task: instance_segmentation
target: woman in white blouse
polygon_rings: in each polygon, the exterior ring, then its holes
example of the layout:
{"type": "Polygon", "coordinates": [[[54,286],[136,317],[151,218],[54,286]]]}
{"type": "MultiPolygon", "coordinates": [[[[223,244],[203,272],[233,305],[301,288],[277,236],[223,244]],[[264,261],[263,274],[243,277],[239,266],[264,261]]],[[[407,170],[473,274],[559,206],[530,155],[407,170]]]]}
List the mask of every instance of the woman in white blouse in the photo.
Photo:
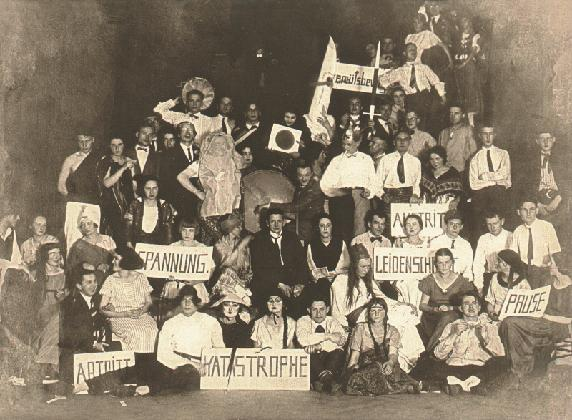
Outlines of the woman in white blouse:
{"type": "Polygon", "coordinates": [[[372,261],[366,248],[361,244],[357,244],[350,247],[350,266],[348,274],[341,274],[337,276],[331,287],[331,298],[332,316],[349,331],[350,327],[357,323],[366,321],[363,309],[374,296],[384,298],[388,305],[388,315],[389,323],[397,329],[401,335],[403,348],[399,356],[400,365],[404,371],[408,372],[414,365],[424,347],[415,326],[420,322],[415,311],[409,304],[396,301],[389,298],[383,294],[373,279],[372,261]]]}
{"type": "Polygon", "coordinates": [[[285,315],[285,310],[282,297],[278,295],[270,295],[267,300],[268,313],[255,321],[253,332],[251,338],[254,342],[254,346],[258,348],[270,348],[277,349],[294,348],[293,340],[295,332],[296,323],[293,319],[285,315]]]}

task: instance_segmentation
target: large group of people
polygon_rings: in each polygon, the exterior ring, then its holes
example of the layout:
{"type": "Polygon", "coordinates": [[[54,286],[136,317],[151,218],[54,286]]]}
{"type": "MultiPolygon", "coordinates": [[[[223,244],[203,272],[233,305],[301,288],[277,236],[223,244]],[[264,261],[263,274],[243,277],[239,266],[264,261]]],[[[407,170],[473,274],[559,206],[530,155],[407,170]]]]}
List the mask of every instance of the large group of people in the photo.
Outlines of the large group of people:
{"type": "MultiPolygon", "coordinates": [[[[93,136],[77,135],[78,150],[63,161],[56,189],[66,201],[64,236],[58,239],[42,214],[30,220],[31,237],[19,245],[15,236],[20,217],[11,213],[0,219],[0,320],[2,340],[29,349],[45,383],[60,382],[62,393],[71,390],[74,354],[122,349],[135,352],[135,367],[117,375],[88,381],[91,393],[106,388],[116,393],[125,382],[149,387],[150,391],[197,389],[201,377],[201,352],[213,348],[301,348],[311,356],[311,388],[321,392],[372,395],[411,393],[437,388],[452,395],[470,391],[485,393],[501,378],[506,386],[520,387],[530,374],[546,368],[553,346],[570,336],[572,298],[570,249],[565,244],[571,212],[565,166],[557,152],[552,128],[544,126],[529,141],[533,150],[519,165],[507,151],[496,146],[495,128],[486,111],[480,76],[486,57],[470,17],[454,19],[441,10],[441,2],[429,0],[412,20],[414,31],[402,43],[387,37],[382,44],[379,84],[387,92],[376,96],[375,114],[363,115],[364,96],[351,96],[345,111],[334,120],[324,111],[322,132],[312,132],[299,111],[285,105],[282,119],[274,123],[302,131],[299,150],[289,153],[268,149],[272,124],[256,101],[247,102],[240,118],[235,115],[231,96],[216,97],[216,115],[207,115],[214,97],[207,82],[186,84],[181,97],[158,103],[150,117],[142,117],[132,147],[129,139],[111,138],[103,151],[96,147],[93,136]],[[213,246],[214,268],[208,281],[147,278],[135,247],[140,243],[189,247],[213,246]],[[378,281],[374,279],[374,249],[378,247],[426,248],[434,251],[434,272],[416,281],[378,281]],[[502,304],[510,289],[533,289],[551,286],[547,310],[542,318],[510,317],[498,320],[502,304]],[[252,174],[265,175],[279,173],[296,186],[289,202],[262,195],[255,206],[244,205],[244,181],[252,174]],[[446,203],[442,235],[424,235],[424,222],[413,210],[417,203],[446,203]],[[403,236],[395,236],[390,227],[392,203],[411,203],[413,211],[403,221],[403,236]],[[254,215],[261,221],[256,229],[247,230],[244,220],[254,215]],[[449,125],[442,124],[448,111],[449,125]]],[[[366,46],[367,59],[376,62],[376,45],[366,46]]]]}

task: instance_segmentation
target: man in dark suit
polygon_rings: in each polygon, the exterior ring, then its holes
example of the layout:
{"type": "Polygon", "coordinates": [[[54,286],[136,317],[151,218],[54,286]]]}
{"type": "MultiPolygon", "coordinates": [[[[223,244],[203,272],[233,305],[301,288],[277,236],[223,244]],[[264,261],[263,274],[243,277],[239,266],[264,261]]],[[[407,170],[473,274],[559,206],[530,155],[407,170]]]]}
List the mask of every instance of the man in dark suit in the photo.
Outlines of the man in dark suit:
{"type": "Polygon", "coordinates": [[[385,95],[378,98],[377,112],[380,117],[375,118],[373,122],[369,122],[368,126],[373,129],[373,136],[381,138],[388,141],[390,145],[393,145],[393,139],[396,129],[391,121],[391,119],[393,108],[393,101],[391,97],[385,95]]]}
{"type": "Polygon", "coordinates": [[[111,329],[105,318],[98,311],[101,296],[96,293],[97,283],[94,268],[84,265],[74,270],[74,278],[75,288],[62,302],[60,316],[61,323],[60,332],[60,379],[68,385],[73,384],[73,376],[74,354],[81,353],[103,352],[110,349],[111,341],[111,329]]]}
{"type": "Polygon", "coordinates": [[[521,184],[521,193],[527,192],[538,195],[538,216],[552,223],[557,231],[560,237],[564,238],[569,228],[568,223],[571,208],[569,189],[569,183],[570,175],[567,171],[568,165],[565,159],[566,154],[553,150],[557,138],[551,133],[542,129],[535,140],[538,148],[527,155],[531,158],[524,160],[526,167],[523,167],[520,173],[529,175],[521,184]]]}
{"type": "Polygon", "coordinates": [[[161,196],[175,207],[180,218],[191,220],[197,217],[198,213],[198,206],[203,197],[197,184],[193,184],[196,192],[192,192],[182,186],[177,178],[185,169],[194,164],[198,169],[199,148],[196,142],[196,131],[193,125],[189,122],[182,122],[177,126],[178,134],[178,142],[174,147],[165,151],[162,156],[160,179],[161,184],[160,189],[162,192],[161,196]]]}
{"type": "Polygon", "coordinates": [[[159,176],[159,155],[153,148],[150,143],[154,134],[154,128],[149,124],[145,122],[139,128],[136,134],[137,138],[137,143],[134,147],[129,149],[125,152],[125,156],[137,162],[135,170],[134,176],[143,175],[159,176]]]}
{"type": "Polygon", "coordinates": [[[255,305],[262,311],[266,311],[266,298],[270,295],[277,294],[286,297],[287,302],[288,314],[296,319],[305,313],[304,303],[301,297],[303,289],[308,283],[310,276],[303,248],[298,237],[295,233],[283,230],[284,222],[284,212],[280,209],[272,208],[267,211],[267,228],[258,232],[251,243],[251,256],[253,275],[251,286],[255,305]]]}
{"type": "Polygon", "coordinates": [[[244,114],[244,123],[235,127],[232,132],[236,148],[250,147],[252,153],[254,157],[254,165],[258,168],[262,168],[269,165],[264,160],[264,151],[268,142],[267,129],[261,120],[262,113],[259,107],[256,103],[252,102],[248,104],[244,114]]]}

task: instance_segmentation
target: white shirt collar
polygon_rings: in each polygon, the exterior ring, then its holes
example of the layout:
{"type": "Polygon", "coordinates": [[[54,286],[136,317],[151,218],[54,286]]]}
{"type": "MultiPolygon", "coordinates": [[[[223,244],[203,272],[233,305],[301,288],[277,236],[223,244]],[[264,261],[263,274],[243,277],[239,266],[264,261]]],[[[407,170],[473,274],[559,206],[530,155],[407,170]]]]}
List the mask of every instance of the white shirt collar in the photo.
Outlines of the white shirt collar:
{"type": "Polygon", "coordinates": [[[86,303],[89,308],[91,308],[91,304],[93,297],[94,296],[87,296],[80,292],[81,293],[79,293],[86,303]]]}

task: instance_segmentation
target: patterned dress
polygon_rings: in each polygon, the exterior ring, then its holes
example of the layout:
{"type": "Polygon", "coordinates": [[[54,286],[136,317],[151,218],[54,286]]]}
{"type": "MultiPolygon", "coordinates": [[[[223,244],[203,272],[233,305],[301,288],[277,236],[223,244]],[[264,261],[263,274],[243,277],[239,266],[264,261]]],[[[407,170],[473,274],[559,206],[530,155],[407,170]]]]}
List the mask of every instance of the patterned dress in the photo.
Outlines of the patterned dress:
{"type": "MultiPolygon", "coordinates": [[[[132,270],[130,277],[122,278],[117,272],[107,278],[101,288],[100,293],[103,297],[108,296],[115,311],[119,312],[141,308],[145,303],[146,297],[151,293],[152,289],[146,277],[141,273],[132,270]]],[[[155,320],[147,314],[143,314],[138,318],[110,318],[112,331],[121,341],[123,345],[123,350],[130,350],[139,353],[153,353],[158,330],[155,320]]]]}

